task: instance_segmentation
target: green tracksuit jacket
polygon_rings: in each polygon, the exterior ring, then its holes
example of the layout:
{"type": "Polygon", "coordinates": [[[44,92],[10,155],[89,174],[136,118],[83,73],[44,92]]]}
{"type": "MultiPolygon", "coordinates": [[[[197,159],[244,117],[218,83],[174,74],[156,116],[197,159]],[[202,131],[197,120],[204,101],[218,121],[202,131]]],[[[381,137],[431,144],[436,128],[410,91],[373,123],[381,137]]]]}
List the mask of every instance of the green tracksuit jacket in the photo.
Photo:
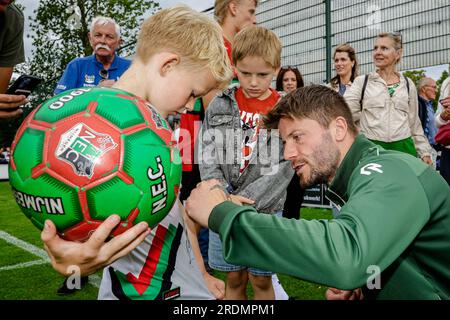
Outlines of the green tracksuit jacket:
{"type": "Polygon", "coordinates": [[[352,289],[362,287],[366,298],[387,299],[450,299],[450,189],[444,180],[431,168],[412,156],[394,151],[387,151],[367,140],[363,135],[359,135],[341,164],[330,187],[329,198],[342,207],[340,216],[332,220],[302,220],[285,219],[258,213],[250,206],[239,206],[227,201],[215,207],[209,219],[209,225],[212,230],[219,233],[222,240],[225,260],[236,265],[246,265],[291,275],[313,282],[342,289],[352,289]],[[375,278],[377,268],[382,272],[379,277],[375,278]]]}

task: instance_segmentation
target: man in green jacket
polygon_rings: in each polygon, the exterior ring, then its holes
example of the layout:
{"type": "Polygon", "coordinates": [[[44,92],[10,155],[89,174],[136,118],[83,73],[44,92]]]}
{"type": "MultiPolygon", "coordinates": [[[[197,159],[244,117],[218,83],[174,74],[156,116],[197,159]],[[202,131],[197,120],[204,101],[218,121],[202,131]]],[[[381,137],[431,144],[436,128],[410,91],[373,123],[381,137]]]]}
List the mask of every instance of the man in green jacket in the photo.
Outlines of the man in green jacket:
{"type": "Polygon", "coordinates": [[[361,298],[372,299],[450,299],[450,189],[443,179],[430,167],[410,155],[394,151],[387,151],[359,135],[346,102],[334,91],[323,86],[311,86],[299,89],[283,98],[264,121],[267,127],[273,129],[278,128],[284,144],[284,157],[291,162],[303,188],[323,182],[329,184],[328,197],[340,207],[340,215],[334,220],[302,220],[284,219],[257,213],[251,206],[239,206],[227,200],[227,196],[214,180],[203,182],[193,191],[187,202],[187,211],[194,220],[220,234],[225,260],[236,265],[246,265],[292,275],[313,282],[340,289],[328,289],[326,298],[335,299],[361,298]]]}

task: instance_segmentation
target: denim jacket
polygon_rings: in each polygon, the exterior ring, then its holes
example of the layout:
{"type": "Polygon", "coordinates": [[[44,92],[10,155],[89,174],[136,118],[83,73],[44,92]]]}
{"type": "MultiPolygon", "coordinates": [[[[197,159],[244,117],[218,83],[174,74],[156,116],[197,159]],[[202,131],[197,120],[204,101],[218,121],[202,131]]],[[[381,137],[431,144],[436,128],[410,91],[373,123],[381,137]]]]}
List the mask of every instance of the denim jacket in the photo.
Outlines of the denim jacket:
{"type": "Polygon", "coordinates": [[[240,195],[255,201],[254,206],[258,212],[273,213],[282,210],[286,196],[286,190],[294,172],[289,161],[283,160],[283,147],[277,130],[269,130],[261,129],[258,137],[256,150],[252,153],[249,164],[240,175],[240,168],[242,153],[242,141],[243,131],[238,107],[235,97],[236,87],[232,87],[219,94],[210,104],[206,111],[205,118],[198,137],[198,143],[199,167],[202,180],[213,179],[219,179],[231,194],[240,195]]]}

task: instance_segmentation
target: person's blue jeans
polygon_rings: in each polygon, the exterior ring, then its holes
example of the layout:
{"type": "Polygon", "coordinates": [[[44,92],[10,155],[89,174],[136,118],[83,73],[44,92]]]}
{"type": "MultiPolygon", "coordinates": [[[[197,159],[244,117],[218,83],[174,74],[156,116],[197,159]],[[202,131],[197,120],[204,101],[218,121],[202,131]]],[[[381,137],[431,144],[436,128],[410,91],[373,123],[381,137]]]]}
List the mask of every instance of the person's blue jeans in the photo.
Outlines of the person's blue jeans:
{"type": "Polygon", "coordinates": [[[198,241],[201,253],[202,256],[205,263],[208,263],[208,255],[209,235],[209,229],[207,228],[202,227],[198,235],[198,241]]]}

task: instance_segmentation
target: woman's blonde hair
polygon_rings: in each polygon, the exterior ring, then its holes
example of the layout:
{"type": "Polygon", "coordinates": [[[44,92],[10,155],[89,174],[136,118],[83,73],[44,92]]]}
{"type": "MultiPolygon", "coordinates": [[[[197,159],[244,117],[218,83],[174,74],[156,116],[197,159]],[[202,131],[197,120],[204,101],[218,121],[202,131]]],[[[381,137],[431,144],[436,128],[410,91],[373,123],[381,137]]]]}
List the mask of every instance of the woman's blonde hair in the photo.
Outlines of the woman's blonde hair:
{"type": "Polygon", "coordinates": [[[235,37],[232,50],[232,58],[235,64],[235,65],[246,57],[260,57],[273,68],[276,69],[280,68],[281,64],[281,53],[282,45],[277,35],[272,31],[260,26],[249,26],[240,31],[235,37]]]}
{"type": "Polygon", "coordinates": [[[182,5],[162,10],[145,20],[142,25],[137,44],[136,57],[145,63],[156,53],[166,51],[174,53],[180,56],[181,64],[198,68],[208,67],[211,71],[215,79],[218,83],[220,87],[225,87],[231,79],[233,74],[224,44],[221,29],[218,23],[209,18],[206,14],[197,12],[184,5],[182,5]]]}

